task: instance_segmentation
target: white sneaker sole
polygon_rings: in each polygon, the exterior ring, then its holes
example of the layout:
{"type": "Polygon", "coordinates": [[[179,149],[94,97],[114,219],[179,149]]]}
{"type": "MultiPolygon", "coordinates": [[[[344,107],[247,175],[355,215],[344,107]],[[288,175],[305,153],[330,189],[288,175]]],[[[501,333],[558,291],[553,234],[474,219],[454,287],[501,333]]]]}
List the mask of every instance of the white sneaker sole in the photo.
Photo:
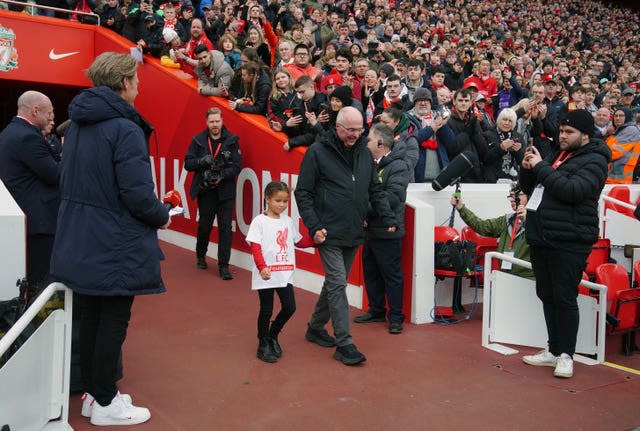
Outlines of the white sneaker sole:
{"type": "MultiPolygon", "coordinates": [[[[91,417],[92,410],[93,406],[93,402],[95,402],[95,398],[91,403],[85,403],[84,400],[82,405],[81,412],[81,416],[89,418],[91,417]]],[[[130,395],[128,394],[120,394],[124,402],[128,405],[132,405],[132,399],[130,395]]]]}
{"type": "Polygon", "coordinates": [[[556,367],[557,363],[555,362],[541,362],[528,359],[526,356],[522,358],[523,362],[524,362],[529,365],[536,366],[556,367]]]}
{"type": "Polygon", "coordinates": [[[554,376],[560,378],[570,378],[573,376],[573,372],[569,373],[565,373],[557,371],[554,371],[554,376]]]}
{"type": "Polygon", "coordinates": [[[123,426],[140,424],[145,422],[149,420],[151,416],[150,412],[148,411],[136,417],[123,418],[99,417],[91,417],[90,423],[97,426],[123,426]]]}

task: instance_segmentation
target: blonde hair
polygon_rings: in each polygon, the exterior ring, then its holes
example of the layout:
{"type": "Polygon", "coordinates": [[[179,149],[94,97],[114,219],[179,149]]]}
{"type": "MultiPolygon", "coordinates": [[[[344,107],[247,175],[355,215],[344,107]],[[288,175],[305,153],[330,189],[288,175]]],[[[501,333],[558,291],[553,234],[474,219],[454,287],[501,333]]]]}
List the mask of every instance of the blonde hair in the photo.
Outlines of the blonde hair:
{"type": "Polygon", "coordinates": [[[511,108],[504,108],[499,114],[497,118],[496,123],[497,124],[504,118],[511,120],[512,124],[512,127],[510,131],[514,130],[516,126],[517,120],[517,116],[515,110],[511,108]]]}
{"type": "Polygon", "coordinates": [[[257,47],[265,43],[266,43],[264,34],[262,30],[259,27],[255,26],[251,26],[247,31],[247,40],[245,43],[249,41],[248,36],[250,31],[252,30],[256,30],[259,36],[259,42],[254,46],[253,47],[257,49],[257,47]]]}
{"type": "Polygon", "coordinates": [[[211,107],[213,108],[209,108],[206,112],[205,118],[208,118],[209,115],[217,115],[215,114],[222,116],[222,112],[219,108],[215,107],[211,107]]]}
{"type": "Polygon", "coordinates": [[[224,42],[228,41],[232,43],[233,47],[231,51],[232,51],[237,48],[237,42],[235,38],[231,35],[229,34],[225,34],[220,37],[218,44],[218,48],[223,54],[225,53],[224,48],[224,42]]]}
{"type": "Polygon", "coordinates": [[[136,74],[137,68],[137,62],[130,54],[121,54],[113,52],[105,52],[96,57],[86,73],[88,77],[92,82],[95,87],[101,86],[105,86],[116,92],[124,90],[123,82],[125,78],[131,78],[136,74]]]}
{"type": "Polygon", "coordinates": [[[294,83],[290,73],[286,69],[282,68],[275,73],[273,81],[274,85],[273,85],[270,97],[277,100],[283,95],[287,93],[290,93],[294,91],[294,83]],[[288,85],[286,89],[286,93],[279,89],[275,83],[275,78],[279,73],[285,74],[289,79],[288,85]]]}

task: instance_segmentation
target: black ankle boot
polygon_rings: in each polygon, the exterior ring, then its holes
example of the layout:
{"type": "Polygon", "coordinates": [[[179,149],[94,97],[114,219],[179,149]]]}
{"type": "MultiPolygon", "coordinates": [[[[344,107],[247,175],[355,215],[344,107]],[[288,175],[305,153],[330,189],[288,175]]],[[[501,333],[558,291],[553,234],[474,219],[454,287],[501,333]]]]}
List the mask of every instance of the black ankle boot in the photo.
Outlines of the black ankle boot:
{"type": "Polygon", "coordinates": [[[276,362],[278,359],[274,353],[271,346],[270,338],[266,337],[260,339],[259,346],[257,352],[257,357],[261,360],[265,362],[272,363],[276,362]]]}
{"type": "Polygon", "coordinates": [[[282,350],[280,345],[277,339],[277,335],[271,335],[270,340],[269,338],[271,348],[274,355],[278,358],[280,358],[282,354],[282,350]]]}

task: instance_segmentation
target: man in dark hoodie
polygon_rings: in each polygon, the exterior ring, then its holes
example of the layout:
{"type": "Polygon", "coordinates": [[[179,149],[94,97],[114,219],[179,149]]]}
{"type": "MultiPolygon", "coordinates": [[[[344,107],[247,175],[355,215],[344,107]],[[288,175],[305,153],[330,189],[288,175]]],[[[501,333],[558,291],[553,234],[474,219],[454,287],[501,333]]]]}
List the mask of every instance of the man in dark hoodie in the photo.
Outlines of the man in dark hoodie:
{"type": "Polygon", "coordinates": [[[89,416],[93,425],[133,425],[147,421],[151,415],[148,409],[131,405],[131,396],[119,393],[116,385],[118,362],[131,316],[131,308],[136,295],[160,293],[165,291],[160,272],[160,261],[163,256],[158,244],[157,230],[168,226],[170,222],[167,207],[156,197],[147,144],[152,129],[133,106],[138,93],[137,62],[130,55],[107,52],[98,56],[86,72],[95,87],[82,91],[69,105],[70,124],[65,132],[64,161],[60,178],[61,201],[51,263],[51,275],[73,290],[81,307],[80,334],[81,363],[83,382],[87,393],[83,400],[82,415],[89,416]]]}
{"type": "Polygon", "coordinates": [[[542,303],[548,334],[548,348],[534,355],[523,356],[523,361],[529,365],[555,367],[554,376],[569,379],[573,374],[573,355],[575,351],[579,319],[577,300],[578,288],[591,248],[598,238],[598,201],[607,177],[608,164],[611,159],[611,152],[601,141],[593,138],[595,132],[593,116],[587,110],[579,109],[569,113],[560,121],[559,148],[543,160],[538,149],[534,146],[529,147],[523,160],[520,181],[523,190],[530,198],[527,206],[526,227],[526,238],[530,248],[531,261],[536,280],[536,292],[542,303]]]}

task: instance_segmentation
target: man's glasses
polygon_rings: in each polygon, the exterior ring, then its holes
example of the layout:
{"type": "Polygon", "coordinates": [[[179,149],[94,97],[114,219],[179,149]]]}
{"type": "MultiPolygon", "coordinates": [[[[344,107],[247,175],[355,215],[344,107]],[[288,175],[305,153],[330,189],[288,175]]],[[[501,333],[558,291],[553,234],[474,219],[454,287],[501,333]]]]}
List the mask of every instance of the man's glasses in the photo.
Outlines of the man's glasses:
{"type": "Polygon", "coordinates": [[[354,134],[361,134],[364,130],[362,127],[358,128],[348,128],[343,125],[339,123],[337,123],[338,126],[349,133],[354,134]]]}
{"type": "Polygon", "coordinates": [[[309,54],[305,52],[299,52],[294,54],[297,56],[301,56],[305,57],[310,55],[309,54]]]}

